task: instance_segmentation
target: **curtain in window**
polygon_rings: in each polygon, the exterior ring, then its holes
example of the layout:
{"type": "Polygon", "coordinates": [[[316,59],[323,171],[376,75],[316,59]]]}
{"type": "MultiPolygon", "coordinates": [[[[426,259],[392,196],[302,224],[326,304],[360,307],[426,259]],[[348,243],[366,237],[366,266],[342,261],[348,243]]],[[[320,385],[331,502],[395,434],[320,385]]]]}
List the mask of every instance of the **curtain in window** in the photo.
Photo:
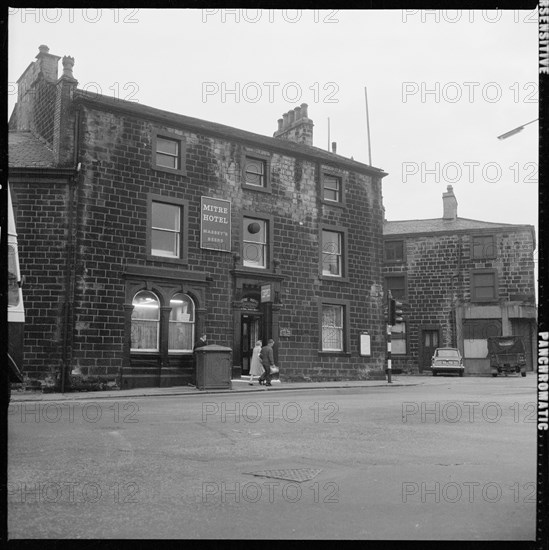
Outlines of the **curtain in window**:
{"type": "Polygon", "coordinates": [[[195,317],[194,304],[191,298],[185,294],[178,293],[171,298],[170,303],[171,310],[169,321],[169,344],[168,342],[169,351],[192,351],[194,340],[194,331],[195,317]]]}
{"type": "Polygon", "coordinates": [[[322,313],[322,350],[332,350],[343,351],[343,307],[334,305],[332,306],[323,306],[322,313]]]}
{"type": "Polygon", "coordinates": [[[339,233],[327,231],[323,231],[322,236],[322,273],[328,275],[341,275],[341,237],[339,233]]]}
{"type": "Polygon", "coordinates": [[[134,307],[131,319],[131,349],[137,351],[158,351],[158,341],[160,313],[160,305],[158,297],[153,293],[149,291],[140,291],[135,296],[132,303],[134,307]]]}

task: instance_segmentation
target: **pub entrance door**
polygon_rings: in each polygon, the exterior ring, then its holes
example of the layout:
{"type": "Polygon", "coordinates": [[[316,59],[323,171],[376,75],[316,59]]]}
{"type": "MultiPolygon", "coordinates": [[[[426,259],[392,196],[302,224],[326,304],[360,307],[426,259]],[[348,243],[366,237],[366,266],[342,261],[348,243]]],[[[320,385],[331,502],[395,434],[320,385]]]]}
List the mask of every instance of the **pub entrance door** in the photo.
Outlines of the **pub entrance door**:
{"type": "Polygon", "coordinates": [[[244,313],[241,318],[241,375],[249,375],[251,361],[253,349],[256,341],[262,339],[262,330],[261,315],[248,314],[244,313]]]}

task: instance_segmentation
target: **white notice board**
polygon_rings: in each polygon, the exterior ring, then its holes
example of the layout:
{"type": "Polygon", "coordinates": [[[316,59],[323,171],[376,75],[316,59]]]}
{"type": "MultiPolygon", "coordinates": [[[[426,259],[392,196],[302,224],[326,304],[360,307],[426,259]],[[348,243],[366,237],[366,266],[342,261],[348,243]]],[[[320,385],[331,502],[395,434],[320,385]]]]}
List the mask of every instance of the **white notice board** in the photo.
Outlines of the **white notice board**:
{"type": "Polygon", "coordinates": [[[370,333],[363,331],[365,332],[361,332],[359,336],[360,338],[359,346],[360,350],[360,355],[363,356],[370,356],[371,354],[371,338],[369,334],[370,333]]]}

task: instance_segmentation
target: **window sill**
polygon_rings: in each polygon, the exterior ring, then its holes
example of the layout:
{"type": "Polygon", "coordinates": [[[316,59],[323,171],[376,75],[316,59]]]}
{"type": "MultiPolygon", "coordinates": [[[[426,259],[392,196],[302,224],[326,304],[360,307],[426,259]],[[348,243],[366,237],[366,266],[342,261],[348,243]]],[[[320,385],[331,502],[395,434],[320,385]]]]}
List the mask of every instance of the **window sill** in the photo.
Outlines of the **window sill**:
{"type": "Polygon", "coordinates": [[[351,353],[350,352],[340,351],[323,351],[319,350],[318,353],[321,356],[343,356],[350,357],[351,353]]]}
{"type": "Polygon", "coordinates": [[[168,173],[171,174],[183,176],[186,176],[186,169],[177,169],[156,165],[152,165],[152,169],[158,172],[168,173]]]}
{"type": "Polygon", "coordinates": [[[251,272],[268,272],[270,268],[266,267],[256,266],[255,266],[244,265],[240,266],[240,269],[251,272]]]}
{"type": "Polygon", "coordinates": [[[346,277],[342,277],[338,276],[321,274],[320,276],[319,274],[319,279],[323,281],[330,281],[348,283],[350,278],[346,277]]]}
{"type": "Polygon", "coordinates": [[[346,208],[346,204],[345,201],[334,201],[327,199],[322,198],[321,201],[322,204],[325,205],[338,208],[346,208]]]}
{"type": "Polygon", "coordinates": [[[264,187],[262,186],[256,186],[243,183],[242,184],[241,183],[242,189],[248,190],[255,191],[262,193],[272,194],[272,190],[270,186],[270,185],[264,187]]]}

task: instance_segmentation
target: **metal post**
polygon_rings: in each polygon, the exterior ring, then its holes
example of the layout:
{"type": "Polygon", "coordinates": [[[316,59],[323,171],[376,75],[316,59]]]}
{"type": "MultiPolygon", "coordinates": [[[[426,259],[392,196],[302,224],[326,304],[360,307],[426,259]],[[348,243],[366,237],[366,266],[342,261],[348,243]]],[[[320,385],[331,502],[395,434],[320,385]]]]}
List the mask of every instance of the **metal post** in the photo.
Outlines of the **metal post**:
{"type": "Polygon", "coordinates": [[[392,383],[392,373],[391,350],[391,325],[387,325],[387,371],[388,383],[392,383]]]}

